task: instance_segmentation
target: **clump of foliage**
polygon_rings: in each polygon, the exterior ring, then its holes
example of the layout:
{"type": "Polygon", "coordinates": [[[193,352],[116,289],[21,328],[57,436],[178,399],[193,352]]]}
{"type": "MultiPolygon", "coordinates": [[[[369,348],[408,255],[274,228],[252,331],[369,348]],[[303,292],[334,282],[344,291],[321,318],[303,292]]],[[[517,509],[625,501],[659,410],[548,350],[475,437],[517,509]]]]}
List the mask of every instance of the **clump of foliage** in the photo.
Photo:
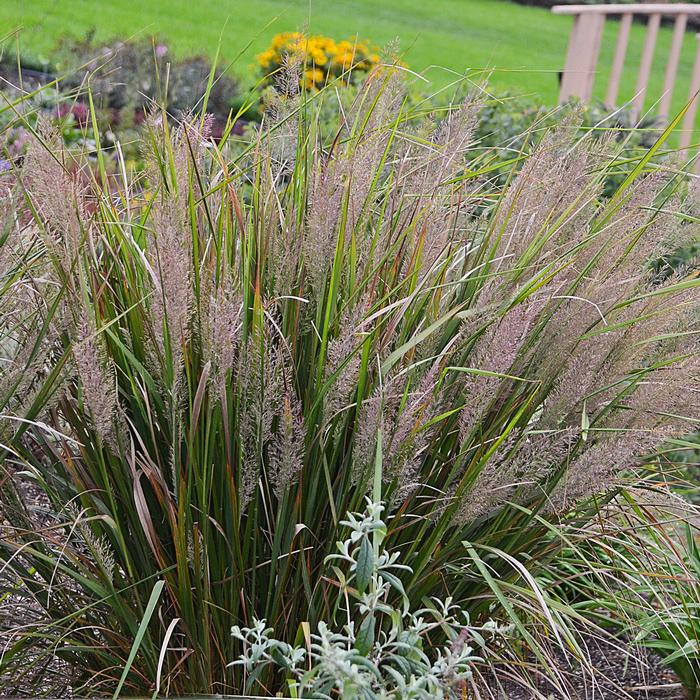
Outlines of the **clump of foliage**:
{"type": "MultiPolygon", "coordinates": [[[[7,87],[0,93],[6,105],[0,108],[0,159],[7,163],[21,164],[29,145],[35,137],[41,123],[50,124],[61,137],[64,147],[74,153],[75,158],[94,156],[96,147],[95,131],[87,95],[76,92],[61,92],[52,83],[41,85],[30,91],[7,87]]],[[[123,119],[117,130],[114,124],[101,134],[103,154],[112,154],[104,160],[108,171],[113,173],[117,166],[117,143],[129,171],[139,167],[141,158],[136,140],[138,136],[138,125],[123,119]]]]}
{"type": "Polygon", "coordinates": [[[636,616],[640,625],[631,631],[636,632],[636,638],[659,653],[665,662],[675,673],[681,681],[690,700],[700,700],[700,551],[697,540],[697,529],[688,523],[685,527],[686,540],[681,560],[667,558],[668,584],[666,594],[671,605],[643,607],[644,614],[636,616]]]}
{"type": "Polygon", "coordinates": [[[380,63],[380,57],[376,50],[357,39],[336,41],[328,37],[318,35],[308,36],[300,32],[284,32],[273,37],[270,47],[256,57],[268,83],[273,84],[275,75],[280,73],[288,61],[300,64],[303,68],[301,75],[301,84],[308,90],[319,89],[333,81],[339,81],[346,84],[361,82],[372,69],[380,63]]]}
{"type": "MultiPolygon", "coordinates": [[[[585,659],[571,621],[581,615],[551,601],[536,580],[567,543],[567,533],[605,517],[601,503],[627,504],[638,471],[697,418],[697,281],[674,275],[659,283],[649,265],[673,239],[697,237],[695,222],[676,215],[676,173],[651,172],[652,151],[639,161],[609,200],[601,195],[617,142],[600,142],[566,122],[545,135],[503,188],[470,167],[481,103],[470,96],[436,124],[408,111],[400,70],[375,70],[340,123],[332,149],[321,143],[312,105],[300,96],[298,74],[280,83],[293,87],[250,148],[230,159],[226,141],[213,142],[205,117],[172,126],[162,114],[149,120],[143,133],[148,197],[126,172],[121,191],[106,187],[65,150],[58,135],[43,128],[3,188],[0,394],[3,436],[0,557],[4,588],[16,597],[13,620],[4,622],[0,667],[9,681],[51,688],[61,677],[39,673],[54,658],[66,663],[72,688],[92,694],[241,692],[247,681],[246,669],[229,663],[241,654],[243,628],[263,619],[271,639],[300,647],[306,630],[332,629],[347,614],[342,567],[326,576],[327,562],[346,532],[342,514],[360,511],[369,492],[387,505],[386,533],[376,540],[403,559],[380,603],[418,610],[431,598],[450,599],[480,627],[491,618],[513,624],[522,642],[565,696],[566,682],[549,651],[553,643],[585,659]],[[27,482],[41,499],[27,497],[27,482]]],[[[505,645],[483,663],[518,671],[522,649],[505,645]]],[[[258,679],[270,693],[283,688],[270,667],[258,679]]],[[[391,615],[375,633],[391,630],[391,615]]]]}
{"type": "Polygon", "coordinates": [[[662,129],[654,117],[645,117],[639,124],[629,109],[610,110],[598,103],[583,104],[573,101],[554,110],[545,107],[533,97],[504,93],[490,96],[485,102],[477,130],[480,145],[491,155],[491,165],[501,181],[505,182],[512,170],[513,165],[519,163],[552,127],[567,120],[573,111],[578,115],[576,127],[583,132],[591,131],[594,138],[609,138],[612,134],[621,147],[617,155],[617,162],[609,166],[604,189],[605,196],[612,196],[634,167],[636,163],[660,136],[662,129]]]}
{"type": "MultiPolygon", "coordinates": [[[[212,135],[218,138],[228,133],[233,101],[241,105],[237,84],[226,73],[214,68],[208,59],[201,57],[171,59],[166,45],[147,41],[117,42],[108,46],[99,45],[89,36],[83,40],[65,39],[60,46],[58,64],[46,68],[54,72],[36,76],[25,67],[21,56],[16,64],[0,63],[0,71],[9,70],[9,76],[0,93],[5,104],[0,107],[0,158],[20,163],[39,122],[50,122],[61,134],[66,147],[96,162],[96,145],[95,126],[99,121],[102,156],[107,172],[113,173],[117,167],[117,151],[122,156],[127,170],[143,170],[143,161],[140,146],[141,132],[148,113],[165,109],[169,118],[181,117],[205,106],[211,117],[210,126],[212,135]],[[67,71],[60,79],[56,77],[62,68],[67,71]]],[[[241,132],[244,124],[238,123],[235,131],[241,132]]]]}
{"type": "MultiPolygon", "coordinates": [[[[557,591],[557,597],[575,606],[579,612],[597,619],[609,631],[641,647],[653,650],[682,683],[686,697],[696,700],[700,697],[700,555],[697,542],[699,528],[693,523],[698,511],[684,503],[682,499],[652,486],[656,477],[653,472],[637,483],[637,496],[632,509],[627,508],[624,516],[632,526],[619,531],[614,539],[608,538],[591,526],[571,539],[558,560],[542,578],[541,584],[557,591]]],[[[614,514],[608,509],[608,517],[614,514]]]]}
{"type": "Polygon", "coordinates": [[[63,89],[74,90],[89,84],[97,106],[117,112],[115,119],[129,118],[131,112],[137,120],[142,120],[145,112],[157,105],[164,105],[171,114],[178,117],[200,109],[203,105],[203,95],[207,95],[206,110],[224,123],[239,92],[238,84],[229,72],[213,67],[209,59],[202,56],[172,56],[165,42],[147,38],[113,42],[106,44],[97,42],[91,34],[80,40],[64,39],[58,49],[57,67],[66,73],[61,82],[63,89]]]}

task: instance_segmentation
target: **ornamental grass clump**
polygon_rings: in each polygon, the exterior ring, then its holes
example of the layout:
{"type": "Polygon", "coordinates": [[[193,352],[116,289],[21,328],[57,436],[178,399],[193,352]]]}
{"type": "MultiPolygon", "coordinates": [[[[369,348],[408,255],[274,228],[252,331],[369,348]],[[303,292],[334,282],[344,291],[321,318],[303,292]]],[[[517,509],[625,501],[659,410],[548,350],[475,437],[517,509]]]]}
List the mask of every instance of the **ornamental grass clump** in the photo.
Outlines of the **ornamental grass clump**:
{"type": "MultiPolygon", "coordinates": [[[[0,554],[4,603],[0,664],[5,689],[102,695],[236,693],[245,687],[243,631],[263,619],[271,637],[293,647],[338,624],[344,613],[341,578],[324,564],[345,536],[344,516],[363,509],[366,495],[385,504],[383,546],[401,559],[381,604],[418,611],[429,599],[449,599],[479,627],[490,619],[514,624],[518,643],[480,650],[469,672],[475,685],[489,666],[521,669],[528,649],[561,689],[566,683],[549,653],[552,643],[585,657],[563,606],[550,606],[535,577],[556,558],[568,534],[587,524],[671,437],[685,434],[698,415],[697,283],[679,272],[660,281],[649,264],[681,239],[697,237],[696,216],[678,196],[678,171],[652,172],[652,149],[608,201],[600,194],[617,142],[581,137],[573,121],[553,128],[506,186],[498,189],[473,153],[480,101],[470,97],[435,124],[406,108],[400,68],[372,71],[330,148],[319,142],[313,106],[291,89],[248,150],[229,158],[226,136],[218,144],[208,137],[208,119],[195,116],[173,129],[162,113],[150,115],[143,142],[146,173],[104,188],[41,126],[21,167],[2,175],[0,395],[3,449],[0,554]]],[[[270,667],[257,674],[254,691],[272,694],[287,686],[270,667]]]]}

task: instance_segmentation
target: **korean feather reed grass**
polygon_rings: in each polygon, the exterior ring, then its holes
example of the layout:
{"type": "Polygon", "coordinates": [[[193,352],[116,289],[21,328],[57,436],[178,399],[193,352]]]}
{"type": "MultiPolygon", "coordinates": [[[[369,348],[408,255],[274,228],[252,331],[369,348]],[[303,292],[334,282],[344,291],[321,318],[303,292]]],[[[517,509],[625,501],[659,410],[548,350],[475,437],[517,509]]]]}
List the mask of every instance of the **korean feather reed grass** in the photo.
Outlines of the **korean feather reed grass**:
{"type": "MultiPolygon", "coordinates": [[[[89,695],[234,692],[243,689],[242,669],[229,665],[241,651],[230,627],[265,618],[278,639],[302,643],[308,630],[340,614],[339,582],[319,573],[342,534],[341,519],[362,509],[367,493],[380,494],[387,507],[387,542],[409,567],[400,580],[411,603],[446,595],[476,618],[499,615],[515,624],[520,644],[541,659],[553,639],[576,655],[580,652],[569,614],[536,583],[564,545],[567,529],[584,527],[671,437],[684,435],[698,416],[697,282],[679,273],[659,281],[649,263],[697,233],[693,196],[681,200],[681,174],[652,168],[653,148],[608,200],[600,192],[619,146],[614,139],[581,137],[572,118],[551,131],[502,188],[490,180],[488,158],[473,137],[480,99],[470,97],[435,123],[407,108],[401,69],[384,66],[371,74],[330,144],[320,142],[315,106],[325,93],[305,99],[290,81],[256,140],[242,151],[209,139],[207,117],[197,116],[175,128],[156,111],[144,131],[145,174],[104,177],[99,144],[92,168],[64,151],[49,129],[40,125],[25,160],[2,178],[0,393],[3,449],[0,556],[5,607],[0,664],[8,686],[31,683],[26,668],[43,669],[59,658],[75,691],[89,695]],[[163,583],[155,614],[148,604],[157,582],[163,583]]],[[[258,691],[281,691],[283,678],[261,674],[258,691]]],[[[496,656],[522,662],[518,645],[493,651],[496,656]]],[[[35,693],[59,676],[38,672],[35,693]]]]}

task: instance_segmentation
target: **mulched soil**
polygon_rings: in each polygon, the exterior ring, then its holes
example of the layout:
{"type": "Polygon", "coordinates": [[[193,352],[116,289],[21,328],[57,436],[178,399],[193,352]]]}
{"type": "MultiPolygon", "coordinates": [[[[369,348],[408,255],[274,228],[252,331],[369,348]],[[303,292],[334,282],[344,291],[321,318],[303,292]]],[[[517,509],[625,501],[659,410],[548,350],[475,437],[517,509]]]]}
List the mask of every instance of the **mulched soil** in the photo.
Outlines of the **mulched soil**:
{"type": "Polygon", "coordinates": [[[484,700],[534,700],[541,697],[550,700],[681,700],[685,697],[682,687],[672,672],[664,666],[658,656],[647,650],[618,641],[612,642],[586,637],[585,644],[589,654],[590,666],[595,669],[595,679],[588,671],[584,672],[580,667],[571,667],[560,653],[558,666],[562,670],[567,691],[556,690],[542,674],[530,676],[530,683],[538,688],[539,695],[511,681],[488,682],[486,688],[480,692],[484,700]]]}

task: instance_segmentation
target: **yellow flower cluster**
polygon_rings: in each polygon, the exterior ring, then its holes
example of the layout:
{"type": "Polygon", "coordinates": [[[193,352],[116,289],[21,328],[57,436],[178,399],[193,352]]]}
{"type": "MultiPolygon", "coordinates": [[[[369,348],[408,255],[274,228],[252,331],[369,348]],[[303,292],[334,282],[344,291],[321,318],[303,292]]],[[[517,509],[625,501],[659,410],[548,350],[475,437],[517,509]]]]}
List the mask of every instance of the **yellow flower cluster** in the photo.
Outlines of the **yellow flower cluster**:
{"type": "Polygon", "coordinates": [[[275,35],[269,48],[257,56],[258,63],[266,74],[271,74],[281,67],[286,56],[300,60],[304,68],[303,81],[307,89],[317,89],[336,78],[347,84],[367,73],[380,62],[380,56],[365,43],[354,40],[343,40],[337,42],[330,38],[322,36],[307,36],[299,32],[286,32],[275,35]]]}

